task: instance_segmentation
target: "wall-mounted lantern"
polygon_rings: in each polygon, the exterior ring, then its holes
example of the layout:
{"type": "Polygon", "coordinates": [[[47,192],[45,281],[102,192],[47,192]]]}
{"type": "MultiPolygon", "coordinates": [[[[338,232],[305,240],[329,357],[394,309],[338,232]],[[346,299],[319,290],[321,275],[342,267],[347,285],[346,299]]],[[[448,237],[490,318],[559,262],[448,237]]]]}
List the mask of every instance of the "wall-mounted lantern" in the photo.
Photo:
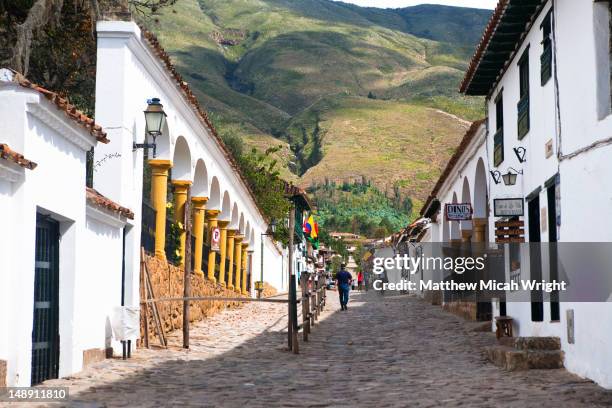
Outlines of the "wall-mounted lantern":
{"type": "Polygon", "coordinates": [[[498,170],[494,170],[490,171],[490,173],[496,185],[500,183],[503,179],[504,185],[508,186],[512,186],[516,184],[517,177],[519,174],[523,175],[523,170],[518,171],[510,166],[506,174],[501,174],[498,170]]]}
{"type": "Polygon", "coordinates": [[[156,138],[162,134],[162,130],[165,122],[166,114],[163,109],[163,106],[160,102],[160,98],[153,98],[147,101],[148,105],[147,109],[144,111],[147,134],[153,138],[153,143],[144,143],[140,144],[134,143],[133,146],[134,149],[143,148],[153,148],[153,158],[156,158],[156,138]]]}
{"type": "Polygon", "coordinates": [[[501,176],[506,186],[512,186],[516,184],[516,182],[518,174],[523,174],[522,170],[518,171],[510,166],[507,173],[501,176]]]}
{"type": "Polygon", "coordinates": [[[523,163],[527,161],[526,158],[526,149],[523,147],[514,147],[513,149],[515,154],[517,157],[520,163],[523,163]]]}

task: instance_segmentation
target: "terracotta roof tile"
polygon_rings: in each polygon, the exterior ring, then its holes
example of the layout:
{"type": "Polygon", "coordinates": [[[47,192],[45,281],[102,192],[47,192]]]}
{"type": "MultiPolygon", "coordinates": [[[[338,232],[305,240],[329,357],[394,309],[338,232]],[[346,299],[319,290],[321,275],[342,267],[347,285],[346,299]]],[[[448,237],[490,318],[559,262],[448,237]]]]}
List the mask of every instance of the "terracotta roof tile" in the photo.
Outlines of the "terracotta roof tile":
{"type": "Polygon", "coordinates": [[[486,119],[482,119],[472,123],[472,124],[462,139],[457,149],[448,162],[432,191],[427,199],[420,212],[421,216],[423,216],[432,202],[436,197],[440,189],[450,174],[463,153],[464,153],[468,146],[475,136],[480,126],[485,123],[486,119]]]}
{"type": "Polygon", "coordinates": [[[468,69],[460,86],[460,92],[465,93],[475,73],[497,27],[510,0],[499,0],[499,1],[486,27],[482,37],[470,62],[468,69]]]}
{"type": "Polygon", "coordinates": [[[101,126],[95,123],[94,119],[89,117],[79,110],[66,99],[60,96],[55,92],[51,91],[29,81],[21,74],[15,71],[8,69],[12,74],[11,82],[16,83],[25,88],[32,89],[38,92],[51,102],[56,105],[56,107],[64,112],[68,118],[74,121],[84,128],[101,143],[110,143],[106,133],[101,126]]]}
{"type": "Polygon", "coordinates": [[[22,154],[18,153],[13,150],[6,144],[0,142],[0,158],[11,161],[15,163],[24,168],[32,170],[37,167],[37,163],[31,161],[25,158],[22,154]]]}
{"type": "Polygon", "coordinates": [[[108,198],[104,196],[94,189],[86,186],[86,196],[88,201],[93,204],[104,208],[110,211],[120,214],[129,219],[134,219],[134,214],[131,210],[116,203],[108,198]]]}

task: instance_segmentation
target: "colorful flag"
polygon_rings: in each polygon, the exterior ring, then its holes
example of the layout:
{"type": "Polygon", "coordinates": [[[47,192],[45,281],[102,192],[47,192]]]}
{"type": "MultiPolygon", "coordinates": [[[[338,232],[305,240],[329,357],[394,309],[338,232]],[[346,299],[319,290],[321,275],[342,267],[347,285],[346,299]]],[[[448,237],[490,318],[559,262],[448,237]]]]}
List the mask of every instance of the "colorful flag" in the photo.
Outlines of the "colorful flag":
{"type": "Polygon", "coordinates": [[[312,214],[304,221],[303,227],[303,231],[306,238],[312,244],[315,249],[319,247],[319,239],[318,241],[319,230],[318,225],[314,218],[312,214]]]}

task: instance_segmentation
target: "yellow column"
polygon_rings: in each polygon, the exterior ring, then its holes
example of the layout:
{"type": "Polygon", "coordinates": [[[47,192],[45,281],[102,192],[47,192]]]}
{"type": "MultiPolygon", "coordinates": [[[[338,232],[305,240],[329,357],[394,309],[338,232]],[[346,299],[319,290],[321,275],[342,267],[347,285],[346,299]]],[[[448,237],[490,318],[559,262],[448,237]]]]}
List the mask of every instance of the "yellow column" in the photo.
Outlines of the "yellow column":
{"type": "Polygon", "coordinates": [[[241,243],[245,236],[240,235],[236,235],[234,240],[235,252],[236,269],[235,274],[236,276],[235,291],[239,293],[241,292],[241,277],[242,261],[241,263],[242,255],[242,250],[241,243]]]}
{"type": "Polygon", "coordinates": [[[186,233],[187,226],[184,225],[185,217],[185,206],[187,199],[188,191],[192,181],[178,180],[173,180],[172,183],[174,187],[174,193],[175,209],[174,216],[175,222],[180,223],[182,230],[180,236],[180,246],[179,250],[181,258],[179,266],[181,267],[185,265],[185,255],[186,233]]]}
{"type": "Polygon", "coordinates": [[[155,249],[155,256],[160,259],[166,259],[165,252],[166,220],[166,208],[167,186],[168,171],[172,166],[172,162],[168,160],[163,160],[153,159],[148,162],[151,167],[152,172],[151,189],[151,202],[153,207],[156,211],[155,249]]]}
{"type": "Polygon", "coordinates": [[[227,286],[229,290],[234,290],[233,278],[233,274],[234,268],[233,270],[234,250],[234,241],[235,235],[237,231],[230,229],[227,232],[227,254],[229,262],[229,266],[227,282],[227,286]]]}
{"type": "Polygon", "coordinates": [[[227,246],[227,227],[230,222],[225,220],[221,220],[217,222],[221,230],[220,243],[220,262],[219,260],[220,265],[219,282],[222,286],[226,287],[225,274],[226,269],[225,267],[226,263],[227,251],[226,252],[227,246]]]}
{"type": "MultiPolygon", "coordinates": [[[[209,230],[208,234],[209,244],[211,243],[212,237],[212,231],[218,224],[217,217],[221,211],[217,210],[207,210],[206,213],[208,220],[208,230],[209,230]]],[[[208,279],[215,283],[216,279],[214,275],[215,270],[216,252],[211,250],[209,253],[208,266],[208,279]]]]}
{"type": "Polygon", "coordinates": [[[242,248],[242,256],[241,254],[242,260],[241,258],[242,264],[242,294],[247,295],[248,295],[247,288],[247,253],[248,243],[243,243],[241,244],[242,248]]]}
{"type": "Polygon", "coordinates": [[[205,213],[205,209],[208,198],[206,197],[192,197],[193,211],[193,233],[195,237],[195,248],[193,248],[195,258],[193,267],[194,273],[198,276],[203,277],[205,273],[201,270],[202,264],[202,257],[204,233],[205,213]]]}

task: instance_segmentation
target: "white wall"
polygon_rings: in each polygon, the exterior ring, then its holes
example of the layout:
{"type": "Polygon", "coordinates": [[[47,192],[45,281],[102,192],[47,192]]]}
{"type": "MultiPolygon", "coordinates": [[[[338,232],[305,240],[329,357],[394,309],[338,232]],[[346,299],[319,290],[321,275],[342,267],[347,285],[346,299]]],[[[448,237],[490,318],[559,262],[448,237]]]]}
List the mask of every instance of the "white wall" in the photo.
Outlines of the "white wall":
{"type": "Polygon", "coordinates": [[[5,217],[7,224],[5,238],[6,242],[0,248],[4,263],[10,265],[10,275],[4,277],[7,290],[6,302],[9,306],[0,310],[1,320],[10,330],[10,337],[0,352],[8,360],[7,381],[9,385],[29,386],[30,373],[32,322],[34,285],[34,254],[37,211],[48,214],[60,223],[61,240],[60,245],[60,316],[59,320],[60,340],[60,375],[64,376],[79,370],[81,366],[82,351],[75,347],[74,307],[75,275],[85,267],[86,261],[77,243],[83,243],[85,220],[85,149],[96,142],[84,129],[77,126],[53,105],[34,91],[24,89],[11,83],[4,83],[0,88],[0,104],[6,109],[0,109],[0,123],[10,123],[17,133],[12,133],[9,142],[21,148],[21,153],[39,165],[35,170],[24,172],[23,180],[13,183],[10,207],[10,216],[5,217]]]}
{"type": "MultiPolygon", "coordinates": [[[[156,97],[160,98],[167,116],[167,128],[162,136],[158,138],[158,159],[172,160],[175,169],[186,168],[187,172],[179,176],[201,184],[203,180],[194,180],[195,166],[200,159],[205,164],[207,177],[205,190],[211,195],[206,208],[221,210],[222,199],[227,191],[229,198],[228,209],[234,209],[236,203],[240,215],[244,215],[244,225],[251,225],[255,238],[267,230],[267,226],[246,186],[209,130],[179,89],[174,79],[143,38],[137,25],[133,22],[103,21],[97,23],[98,50],[97,59],[96,102],[96,120],[108,130],[111,143],[95,148],[96,161],[119,153],[120,157],[107,160],[97,169],[94,180],[94,187],[105,195],[136,213],[132,230],[135,237],[140,238],[140,211],[142,183],[142,149],[133,151],[132,142],[144,142],[145,128],[143,111],[147,108],[147,100],[156,97]],[[179,138],[184,138],[188,146],[188,154],[175,155],[175,147],[179,138]],[[213,178],[217,178],[220,188],[216,193],[212,187],[213,178]],[[127,180],[125,183],[115,183],[117,179],[127,180]]],[[[127,271],[132,287],[130,302],[136,302],[138,295],[138,257],[134,257],[127,271]]],[[[271,267],[280,269],[281,255],[274,250],[263,258],[271,267]]],[[[258,237],[249,248],[253,253],[253,272],[259,272],[259,242],[258,237]]],[[[139,253],[139,239],[128,244],[130,253],[139,253]]],[[[241,233],[250,233],[242,228],[241,233]]],[[[227,220],[231,215],[228,210],[227,220]]],[[[173,176],[177,177],[178,169],[173,176]]]]}
{"type": "Polygon", "coordinates": [[[123,229],[124,222],[115,215],[88,204],[87,211],[85,238],[88,245],[82,249],[88,261],[89,267],[80,271],[78,278],[77,309],[75,320],[79,328],[78,337],[79,348],[84,350],[114,347],[114,352],[119,355],[122,351],[120,343],[111,340],[110,321],[112,314],[113,308],[121,305],[121,293],[123,229]]]}

